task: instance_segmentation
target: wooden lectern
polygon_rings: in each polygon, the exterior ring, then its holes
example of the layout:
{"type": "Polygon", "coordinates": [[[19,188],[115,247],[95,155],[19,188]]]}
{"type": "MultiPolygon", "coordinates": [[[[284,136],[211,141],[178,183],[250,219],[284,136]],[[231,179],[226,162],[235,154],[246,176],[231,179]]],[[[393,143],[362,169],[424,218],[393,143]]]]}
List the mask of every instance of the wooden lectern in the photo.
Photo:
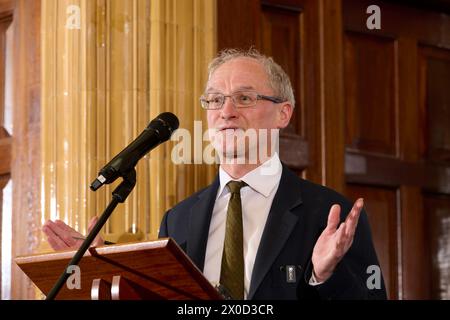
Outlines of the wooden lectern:
{"type": "MultiPolygon", "coordinates": [[[[90,248],[79,264],[81,289],[69,289],[66,283],[55,299],[113,300],[170,299],[218,299],[223,299],[219,292],[214,288],[177,244],[174,240],[169,238],[153,241],[113,245],[90,248]]],[[[19,257],[14,260],[18,265],[45,295],[49,292],[75,253],[75,251],[63,251],[53,253],[41,254],[19,257]]]]}

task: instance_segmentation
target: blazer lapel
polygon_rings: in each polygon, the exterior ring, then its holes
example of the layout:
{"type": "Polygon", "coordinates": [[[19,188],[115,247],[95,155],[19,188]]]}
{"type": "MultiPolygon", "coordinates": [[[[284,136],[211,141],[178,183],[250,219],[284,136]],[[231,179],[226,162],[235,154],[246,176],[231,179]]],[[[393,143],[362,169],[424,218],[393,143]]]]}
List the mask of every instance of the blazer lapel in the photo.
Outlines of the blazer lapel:
{"type": "Polygon", "coordinates": [[[295,226],[299,217],[290,210],[301,204],[300,187],[297,176],[283,165],[283,170],[279,186],[271,207],[263,233],[256,257],[251,280],[248,300],[252,298],[260,284],[269,270],[275,259],[283,247],[295,226]]]}
{"type": "Polygon", "coordinates": [[[186,252],[200,270],[203,270],[210,223],[219,184],[219,178],[217,174],[215,181],[211,185],[198,195],[198,201],[191,207],[190,212],[189,224],[188,228],[189,232],[187,242],[187,248],[186,252]]]}

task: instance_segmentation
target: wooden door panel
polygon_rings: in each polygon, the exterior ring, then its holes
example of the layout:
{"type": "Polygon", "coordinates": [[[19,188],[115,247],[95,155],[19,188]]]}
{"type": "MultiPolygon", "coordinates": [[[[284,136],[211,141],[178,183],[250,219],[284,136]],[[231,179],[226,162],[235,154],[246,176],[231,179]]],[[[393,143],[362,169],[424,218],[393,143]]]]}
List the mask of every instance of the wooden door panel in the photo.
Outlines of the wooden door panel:
{"type": "MultiPolygon", "coordinates": [[[[371,190],[399,190],[387,200],[400,218],[393,222],[398,234],[392,248],[397,258],[396,265],[390,264],[398,272],[397,295],[393,295],[392,278],[395,274],[393,270],[389,271],[389,289],[391,297],[410,299],[442,298],[442,290],[434,288],[436,280],[430,278],[431,261],[436,260],[436,232],[445,222],[441,219],[432,218],[425,208],[433,205],[422,196],[423,190],[450,195],[450,94],[448,89],[450,81],[450,17],[440,5],[431,8],[424,1],[420,7],[412,3],[387,1],[376,2],[381,11],[381,29],[368,30],[366,26],[367,15],[366,8],[374,3],[368,0],[343,0],[344,49],[344,80],[347,129],[346,134],[346,181],[360,184],[371,190]],[[427,250],[429,243],[433,243],[434,249],[427,250]],[[433,225],[429,231],[427,224],[433,225]]],[[[386,243],[387,234],[377,232],[378,225],[385,224],[377,212],[377,220],[372,219],[375,244],[386,243]]],[[[386,257],[381,253],[380,259],[384,269],[386,264],[386,257]]],[[[377,200],[381,195],[372,191],[369,196],[377,200]]],[[[354,188],[348,190],[348,195],[356,196],[354,188]]],[[[438,268],[435,264],[433,274],[437,273],[438,268]]]]}
{"type": "Polygon", "coordinates": [[[344,62],[346,126],[346,144],[350,149],[396,156],[396,105],[395,94],[396,90],[395,53],[395,41],[392,39],[348,32],[344,36],[344,62]]]}
{"type": "Polygon", "coordinates": [[[433,7],[424,1],[421,6],[404,1],[376,1],[381,10],[381,30],[368,30],[366,25],[368,5],[376,4],[369,0],[232,0],[218,0],[218,48],[235,47],[247,48],[252,45],[266,54],[271,55],[285,68],[292,80],[298,107],[289,132],[294,136],[280,142],[282,160],[310,180],[344,191],[353,199],[361,196],[365,198],[375,244],[391,298],[422,299],[430,297],[431,280],[428,276],[430,258],[426,254],[425,222],[429,218],[423,208],[422,190],[450,195],[449,118],[449,89],[450,15],[439,5],[433,7]]]}
{"type": "Polygon", "coordinates": [[[423,130],[421,148],[422,158],[436,162],[445,162],[450,163],[450,92],[449,88],[450,84],[450,50],[447,50],[434,47],[419,47],[420,87],[420,99],[422,126],[423,130]]]}
{"type": "Polygon", "coordinates": [[[365,209],[368,215],[370,226],[375,248],[383,274],[388,294],[390,299],[397,298],[398,276],[397,267],[398,260],[397,253],[397,191],[394,189],[369,187],[360,185],[347,184],[347,194],[352,201],[355,201],[357,198],[364,197],[365,209]]]}
{"type": "Polygon", "coordinates": [[[218,49],[219,51],[226,48],[249,48],[251,45],[260,50],[260,5],[259,1],[251,0],[246,1],[232,0],[217,0],[217,10],[218,14],[217,19],[218,49]]]}
{"type": "Polygon", "coordinates": [[[254,47],[267,56],[272,56],[277,63],[286,71],[290,78],[296,102],[294,113],[289,126],[281,131],[280,142],[280,156],[283,162],[300,173],[310,165],[309,155],[309,148],[305,132],[305,105],[303,101],[303,84],[301,80],[305,71],[302,66],[303,58],[301,49],[303,41],[302,36],[302,29],[303,3],[309,1],[273,0],[250,0],[246,1],[234,0],[218,0],[217,5],[219,14],[218,19],[218,49],[233,48],[247,49],[254,47]],[[234,17],[230,21],[230,16],[234,17]]]}
{"type": "Polygon", "coordinates": [[[262,7],[262,16],[261,33],[262,39],[261,43],[264,54],[272,56],[277,63],[284,69],[290,78],[293,87],[296,104],[296,109],[290,123],[290,127],[288,131],[301,135],[303,131],[300,120],[301,120],[300,114],[303,107],[301,99],[301,46],[302,40],[300,35],[301,17],[301,13],[300,9],[282,9],[266,5],[262,7]]]}

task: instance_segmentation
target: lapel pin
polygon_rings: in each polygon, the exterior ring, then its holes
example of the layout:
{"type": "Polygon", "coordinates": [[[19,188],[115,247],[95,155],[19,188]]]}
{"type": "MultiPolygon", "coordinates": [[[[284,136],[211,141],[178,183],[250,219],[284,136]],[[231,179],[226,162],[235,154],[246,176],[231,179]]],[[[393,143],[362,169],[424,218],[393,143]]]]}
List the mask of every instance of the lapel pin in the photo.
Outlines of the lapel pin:
{"type": "Polygon", "coordinates": [[[286,268],[286,282],[289,283],[296,283],[296,266],[292,265],[287,265],[286,268]]]}

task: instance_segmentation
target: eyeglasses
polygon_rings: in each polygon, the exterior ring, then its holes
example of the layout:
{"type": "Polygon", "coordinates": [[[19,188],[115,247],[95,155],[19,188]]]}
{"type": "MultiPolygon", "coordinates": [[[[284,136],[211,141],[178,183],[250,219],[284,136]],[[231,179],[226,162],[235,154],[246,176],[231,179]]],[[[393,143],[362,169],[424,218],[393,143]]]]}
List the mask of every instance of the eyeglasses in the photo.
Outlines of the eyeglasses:
{"type": "Polygon", "coordinates": [[[270,101],[274,103],[279,103],[286,102],[282,98],[262,95],[252,91],[238,91],[240,92],[235,92],[229,95],[225,95],[221,93],[208,93],[202,96],[200,99],[201,104],[204,109],[210,110],[214,110],[221,109],[227,97],[231,98],[233,103],[236,108],[245,108],[255,106],[258,100],[265,100],[270,101]]]}

